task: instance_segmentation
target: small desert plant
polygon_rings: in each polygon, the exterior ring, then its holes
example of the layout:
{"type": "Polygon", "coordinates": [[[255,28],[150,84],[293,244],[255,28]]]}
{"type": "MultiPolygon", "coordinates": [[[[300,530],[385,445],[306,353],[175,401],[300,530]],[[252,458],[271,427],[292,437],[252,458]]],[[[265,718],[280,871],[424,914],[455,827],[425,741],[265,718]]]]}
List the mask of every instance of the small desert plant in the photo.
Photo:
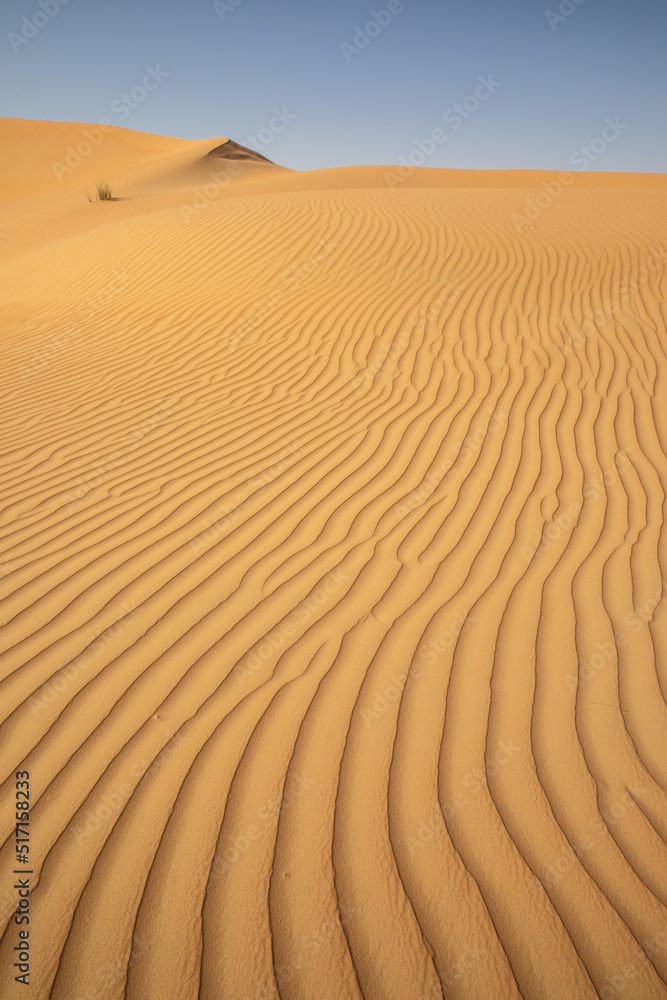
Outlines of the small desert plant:
{"type": "Polygon", "coordinates": [[[102,201],[113,200],[112,192],[108,183],[104,182],[97,183],[95,200],[92,193],[88,190],[86,194],[87,199],[90,203],[94,200],[102,201]]]}

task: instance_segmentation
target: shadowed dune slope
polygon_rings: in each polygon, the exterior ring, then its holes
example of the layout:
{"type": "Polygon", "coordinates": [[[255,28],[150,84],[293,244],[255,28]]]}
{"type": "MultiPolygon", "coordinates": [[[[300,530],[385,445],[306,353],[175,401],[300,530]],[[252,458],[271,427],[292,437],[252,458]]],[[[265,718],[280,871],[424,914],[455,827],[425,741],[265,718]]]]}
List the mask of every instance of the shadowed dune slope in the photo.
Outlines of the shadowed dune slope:
{"type": "Polygon", "coordinates": [[[558,173],[419,170],[392,188],[383,166],[302,172],[220,154],[221,139],[191,142],[117,130],[60,184],[49,164],[90,125],[1,120],[13,156],[1,167],[0,260],[3,369],[1,378],[0,741],[3,834],[0,841],[0,996],[23,996],[13,977],[14,771],[32,774],[32,995],[40,1000],[389,1000],[664,1000],[667,996],[667,550],[665,526],[667,477],[667,182],[661,177],[579,174],[529,220],[526,208],[558,173]],[[103,173],[118,201],[88,204],[84,191],[103,173]]]}

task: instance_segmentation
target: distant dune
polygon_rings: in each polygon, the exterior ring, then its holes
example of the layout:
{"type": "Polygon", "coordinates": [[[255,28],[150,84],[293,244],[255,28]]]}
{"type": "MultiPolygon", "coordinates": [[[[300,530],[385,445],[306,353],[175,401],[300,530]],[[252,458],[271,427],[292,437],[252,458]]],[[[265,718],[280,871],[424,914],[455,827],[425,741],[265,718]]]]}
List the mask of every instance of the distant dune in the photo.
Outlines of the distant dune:
{"type": "Polygon", "coordinates": [[[667,306],[667,176],[584,172],[411,169],[387,165],[293,172],[223,137],[194,142],[87,124],[0,119],[0,259],[3,374],[0,732],[2,800],[0,996],[87,1000],[655,1000],[667,998],[667,306]],[[15,774],[31,773],[31,988],[15,983],[15,774]],[[113,201],[96,201],[99,182],[109,183],[113,201]]]}

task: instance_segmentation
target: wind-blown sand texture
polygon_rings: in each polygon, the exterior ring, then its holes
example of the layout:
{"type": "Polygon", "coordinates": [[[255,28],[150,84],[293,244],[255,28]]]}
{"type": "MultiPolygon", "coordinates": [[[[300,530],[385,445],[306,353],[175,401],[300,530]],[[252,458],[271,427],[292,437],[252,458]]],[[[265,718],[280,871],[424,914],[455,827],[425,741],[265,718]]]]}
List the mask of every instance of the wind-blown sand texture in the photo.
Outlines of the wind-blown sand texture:
{"type": "Polygon", "coordinates": [[[577,173],[557,192],[558,173],[422,170],[389,186],[386,166],[291,172],[213,139],[196,143],[116,129],[59,182],[51,166],[93,126],[4,119],[0,244],[2,373],[2,802],[0,995],[71,1000],[357,1000],[667,998],[667,613],[665,608],[667,451],[667,180],[660,176],[577,173]],[[31,994],[14,982],[14,773],[29,768],[32,792],[31,994]],[[84,193],[106,179],[118,200],[88,203],[84,193]],[[529,225],[522,214],[539,193],[542,207],[529,225]]]}

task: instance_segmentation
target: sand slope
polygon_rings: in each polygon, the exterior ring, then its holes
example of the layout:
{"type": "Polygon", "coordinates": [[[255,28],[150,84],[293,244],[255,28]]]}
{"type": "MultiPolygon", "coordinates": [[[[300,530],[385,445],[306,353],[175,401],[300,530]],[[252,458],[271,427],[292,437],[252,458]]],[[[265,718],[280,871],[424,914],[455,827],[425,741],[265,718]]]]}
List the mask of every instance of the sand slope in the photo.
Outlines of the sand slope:
{"type": "Polygon", "coordinates": [[[1,174],[0,257],[3,375],[0,742],[2,793],[0,996],[27,995],[13,980],[13,774],[29,767],[33,791],[32,997],[59,1000],[264,1000],[417,1000],[489,998],[654,1000],[667,997],[667,645],[665,512],[667,477],[667,179],[581,174],[524,226],[525,208],[558,174],[423,170],[390,188],[384,166],[300,173],[220,153],[221,138],[196,143],[118,130],[60,184],[48,166],[85,126],[3,120],[0,129],[13,151],[1,174]],[[103,176],[120,200],[88,204],[84,191],[103,176]]]}

